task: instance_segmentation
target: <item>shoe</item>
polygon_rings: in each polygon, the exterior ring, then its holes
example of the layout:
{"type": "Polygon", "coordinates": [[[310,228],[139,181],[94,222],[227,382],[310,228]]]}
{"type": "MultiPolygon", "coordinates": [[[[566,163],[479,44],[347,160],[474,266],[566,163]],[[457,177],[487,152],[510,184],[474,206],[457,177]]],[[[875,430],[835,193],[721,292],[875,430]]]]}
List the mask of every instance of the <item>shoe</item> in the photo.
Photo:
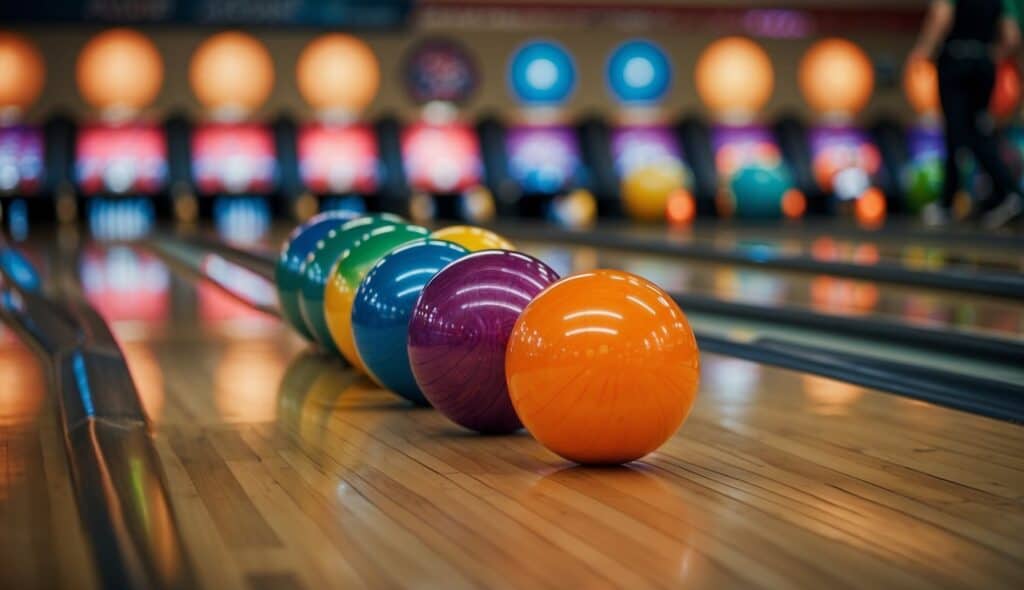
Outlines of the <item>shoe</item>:
{"type": "Polygon", "coordinates": [[[1024,211],[1024,201],[1019,194],[1011,194],[998,205],[987,212],[983,215],[981,220],[982,226],[986,229],[997,229],[1006,225],[1024,211]]]}
{"type": "Polygon", "coordinates": [[[940,227],[949,224],[951,218],[949,210],[943,207],[936,201],[925,206],[922,212],[922,219],[925,225],[931,227],[940,227]]]}

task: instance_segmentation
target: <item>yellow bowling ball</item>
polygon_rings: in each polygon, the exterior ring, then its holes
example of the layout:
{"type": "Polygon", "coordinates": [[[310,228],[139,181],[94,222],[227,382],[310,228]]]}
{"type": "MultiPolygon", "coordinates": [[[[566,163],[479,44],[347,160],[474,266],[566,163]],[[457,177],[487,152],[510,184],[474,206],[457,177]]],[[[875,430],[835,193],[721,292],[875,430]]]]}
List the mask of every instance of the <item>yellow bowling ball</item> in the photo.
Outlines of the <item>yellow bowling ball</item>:
{"type": "Polygon", "coordinates": [[[489,230],[477,227],[464,225],[455,225],[432,232],[431,237],[452,242],[462,246],[471,252],[492,249],[514,250],[514,245],[503,237],[489,230]]]}
{"type": "Polygon", "coordinates": [[[667,206],[671,196],[686,187],[686,172],[680,164],[673,162],[662,163],[639,166],[623,179],[621,193],[626,212],[635,220],[652,222],[665,220],[667,206]]]}

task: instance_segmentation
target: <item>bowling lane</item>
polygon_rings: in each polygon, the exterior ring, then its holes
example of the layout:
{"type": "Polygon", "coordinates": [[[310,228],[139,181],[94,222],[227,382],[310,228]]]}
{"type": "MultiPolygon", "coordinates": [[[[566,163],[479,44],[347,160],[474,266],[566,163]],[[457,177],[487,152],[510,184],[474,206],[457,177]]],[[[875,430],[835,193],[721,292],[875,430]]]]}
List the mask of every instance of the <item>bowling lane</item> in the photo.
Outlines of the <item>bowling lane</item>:
{"type": "Polygon", "coordinates": [[[948,240],[934,231],[929,233],[903,233],[897,230],[870,232],[841,231],[833,222],[809,222],[803,226],[781,226],[725,224],[718,222],[698,223],[691,228],[671,229],[613,222],[601,225],[598,231],[605,236],[614,236],[680,245],[710,245],[725,251],[739,250],[754,255],[805,256],[820,262],[868,265],[883,263],[902,266],[910,270],[934,271],[953,270],[1016,273],[1024,271],[1024,254],[1020,244],[959,240],[950,235],[948,240]]]}
{"type": "Polygon", "coordinates": [[[545,242],[521,242],[518,246],[552,265],[559,273],[576,272],[598,267],[620,268],[646,277],[672,293],[692,293],[715,297],[727,301],[752,304],[768,308],[785,306],[807,309],[821,314],[880,319],[894,323],[955,331],[1020,341],[1024,332],[1024,303],[999,298],[955,293],[922,288],[897,286],[861,280],[687,260],[661,255],[647,255],[630,251],[571,246],[545,242]]]}
{"type": "Polygon", "coordinates": [[[45,373],[32,354],[4,324],[0,322],[0,568],[6,588],[96,588],[98,584],[89,549],[78,518],[55,404],[47,391],[45,373]]]}
{"type": "MultiPolygon", "coordinates": [[[[1024,440],[1020,427],[833,381],[705,353],[701,389],[694,412],[676,436],[646,460],[616,470],[575,467],[540,447],[526,434],[486,438],[460,430],[431,409],[415,409],[334,361],[311,353],[277,321],[171,272],[168,304],[158,313],[140,314],[133,297],[113,298],[106,309],[144,399],[183,538],[202,584],[207,587],[304,586],[578,587],[776,587],[844,585],[851,570],[872,586],[920,587],[947,584],[1010,587],[1024,575],[1021,492],[1024,487],[1024,464],[1017,455],[1024,440]]],[[[118,287],[129,294],[141,281],[121,281],[118,287]]]]}

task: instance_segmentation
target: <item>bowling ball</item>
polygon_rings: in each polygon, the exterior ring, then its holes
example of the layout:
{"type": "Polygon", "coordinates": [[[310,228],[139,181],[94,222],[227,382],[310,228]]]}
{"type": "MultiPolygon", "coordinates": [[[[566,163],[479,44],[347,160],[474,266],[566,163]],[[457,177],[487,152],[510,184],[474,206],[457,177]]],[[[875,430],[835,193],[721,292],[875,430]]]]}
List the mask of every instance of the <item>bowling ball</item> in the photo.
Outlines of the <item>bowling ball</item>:
{"type": "Polygon", "coordinates": [[[318,241],[299,269],[301,277],[298,293],[299,309],[307,330],[321,347],[332,352],[336,351],[324,318],[323,308],[324,290],[331,269],[341,254],[349,248],[365,233],[376,227],[394,225],[402,222],[400,217],[389,214],[380,214],[357,218],[345,223],[339,227],[330,229],[325,237],[318,241]]]}
{"type": "Polygon", "coordinates": [[[614,464],[632,461],[650,453],[671,437],[686,418],[695,400],[699,375],[699,358],[696,340],[684,314],[665,291],[643,278],[622,271],[598,270],[563,279],[542,292],[527,306],[516,323],[507,347],[506,376],[512,404],[525,427],[548,449],[572,461],[587,464],[614,464]]]}
{"type": "Polygon", "coordinates": [[[469,253],[466,249],[456,244],[442,240],[421,239],[397,248],[379,260],[359,286],[351,310],[351,331],[358,354],[372,377],[384,387],[415,403],[422,405],[428,404],[412,373],[407,348],[409,323],[417,300],[427,283],[445,266],[469,253]]]}
{"type": "Polygon", "coordinates": [[[690,224],[696,216],[697,210],[696,201],[692,193],[684,188],[679,188],[671,193],[668,198],[665,215],[670,225],[677,227],[684,226],[690,224]]]}
{"type": "Polygon", "coordinates": [[[938,199],[942,190],[944,174],[942,161],[937,158],[928,158],[923,160],[911,161],[904,173],[904,183],[908,209],[912,212],[918,213],[928,204],[938,199]]]}
{"type": "Polygon", "coordinates": [[[749,164],[739,168],[729,181],[728,191],[732,200],[732,210],[737,217],[746,218],[773,218],[799,216],[803,214],[803,207],[791,201],[798,201],[797,192],[789,192],[794,190],[794,183],[787,169],[780,165],[770,166],[755,164],[749,164]],[[786,203],[787,198],[792,202],[786,203]]]}
{"type": "Polygon", "coordinates": [[[337,348],[352,365],[363,372],[367,372],[364,364],[360,358],[352,336],[351,314],[356,291],[366,274],[383,256],[397,247],[412,241],[428,237],[428,229],[419,226],[402,224],[377,227],[365,232],[347,249],[338,258],[330,272],[323,294],[324,299],[322,307],[326,325],[332,340],[337,348]]]}
{"type": "Polygon", "coordinates": [[[522,427],[511,404],[505,378],[505,355],[507,342],[515,323],[525,306],[545,288],[559,279],[557,273],[541,261],[519,252],[490,250],[471,254],[448,265],[427,284],[413,310],[408,331],[408,354],[412,372],[420,390],[433,407],[461,426],[484,433],[509,433],[522,427]]]}
{"type": "Polygon", "coordinates": [[[887,207],[885,195],[882,191],[875,187],[870,187],[857,198],[855,204],[855,215],[858,223],[867,228],[874,228],[879,226],[884,222],[887,207]]]}
{"type": "Polygon", "coordinates": [[[477,227],[462,225],[457,225],[438,230],[430,234],[432,238],[449,241],[457,244],[472,252],[494,249],[509,250],[514,249],[514,245],[503,237],[489,230],[477,227]]]}
{"type": "Polygon", "coordinates": [[[568,228],[581,228],[591,226],[596,220],[598,209],[596,197],[588,190],[580,188],[572,191],[565,195],[558,196],[553,199],[548,214],[549,219],[560,226],[568,228]]]}
{"type": "Polygon", "coordinates": [[[669,200],[673,193],[681,189],[685,189],[687,184],[687,176],[685,168],[677,161],[665,161],[639,166],[627,174],[623,179],[621,189],[622,200],[626,211],[632,218],[639,221],[652,222],[664,221],[669,200]]]}
{"type": "Polygon", "coordinates": [[[291,232],[282,247],[275,270],[275,283],[277,288],[282,315],[286,321],[308,340],[313,340],[313,336],[306,326],[301,313],[298,296],[302,277],[300,270],[308,255],[315,249],[318,242],[326,237],[329,231],[340,226],[356,217],[356,213],[348,211],[327,211],[314,216],[291,232]]]}

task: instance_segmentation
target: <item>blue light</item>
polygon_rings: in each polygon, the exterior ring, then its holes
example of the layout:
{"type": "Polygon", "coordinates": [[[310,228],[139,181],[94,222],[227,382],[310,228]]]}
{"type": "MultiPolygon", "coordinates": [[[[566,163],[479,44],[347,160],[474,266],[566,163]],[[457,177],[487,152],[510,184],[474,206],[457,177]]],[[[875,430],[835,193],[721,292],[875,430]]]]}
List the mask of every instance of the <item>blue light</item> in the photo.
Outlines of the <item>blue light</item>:
{"type": "Polygon", "coordinates": [[[606,74],[609,87],[614,97],[622,103],[650,103],[661,99],[670,87],[672,75],[672,67],[665,53],[654,43],[644,40],[633,40],[622,44],[612,53],[608,61],[606,74]]]}
{"type": "Polygon", "coordinates": [[[27,291],[34,292],[39,291],[41,284],[39,276],[30,262],[23,257],[19,252],[11,249],[0,250],[0,265],[9,276],[19,287],[27,291]]]}
{"type": "Polygon", "coordinates": [[[72,368],[81,399],[83,408],[87,416],[95,416],[95,410],[92,397],[90,384],[83,356],[80,352],[76,352],[73,356],[72,363],[72,368]]]}
{"type": "Polygon", "coordinates": [[[539,105],[553,105],[561,103],[568,99],[575,86],[575,65],[569,53],[559,44],[549,41],[532,41],[522,46],[514,53],[510,62],[508,74],[510,87],[513,95],[523,103],[539,105]]]}

